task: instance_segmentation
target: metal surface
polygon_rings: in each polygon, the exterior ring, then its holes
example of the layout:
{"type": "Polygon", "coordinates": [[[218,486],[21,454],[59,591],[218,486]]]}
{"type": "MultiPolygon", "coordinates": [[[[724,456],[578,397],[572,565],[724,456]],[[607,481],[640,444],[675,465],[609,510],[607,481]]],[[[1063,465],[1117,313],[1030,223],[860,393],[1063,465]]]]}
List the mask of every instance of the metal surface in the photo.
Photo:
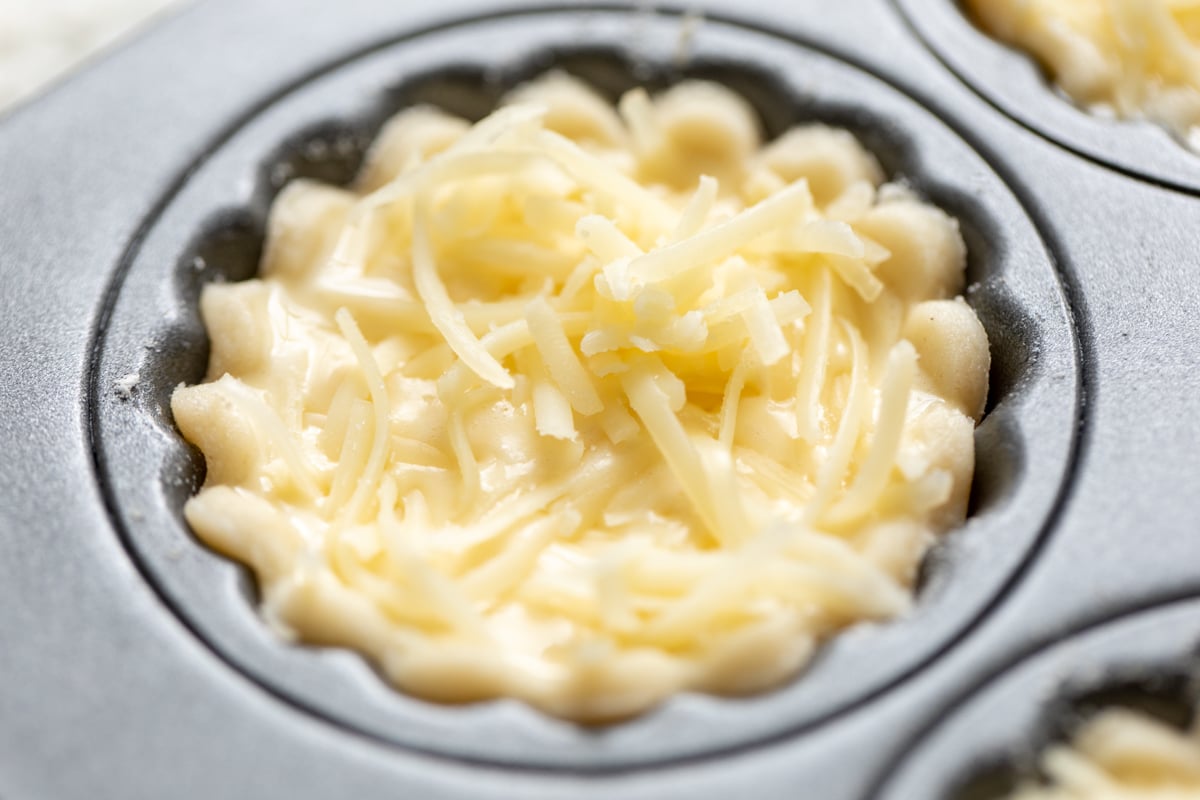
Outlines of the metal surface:
{"type": "MultiPolygon", "coordinates": [[[[207,350],[193,308],[200,281],[250,275],[267,203],[282,168],[336,181],[386,113],[417,96],[480,113],[502,87],[553,62],[597,78],[614,91],[637,76],[671,80],[681,17],[619,7],[526,7],[459,0],[438,4],[206,0],[0,124],[0,342],[0,742],[0,798],[147,797],[718,797],[732,793],[831,800],[941,796],[997,741],[942,734],[938,722],[1006,668],[1076,630],[1139,607],[1200,593],[1194,526],[1200,498],[1194,493],[1199,282],[1190,271],[1200,199],[1102,166],[1002,115],[943,65],[896,8],[884,0],[708,3],[688,73],[709,74],[744,90],[774,128],[813,117],[854,128],[886,165],[962,219],[971,251],[972,295],[996,350],[991,411],[979,434],[980,472],[972,519],[930,557],[918,609],[910,620],[846,633],[788,688],[744,701],[682,696],[641,720],[589,732],[545,719],[514,702],[445,708],[397,696],[350,654],[281,646],[254,618],[244,575],[191,540],[177,514],[199,471],[163,411],[173,384],[200,375],[207,350]],[[139,387],[126,399],[113,383],[134,373],[139,387]],[[313,141],[331,144],[337,159],[323,161],[313,141]]],[[[998,736],[1021,729],[1033,705],[1012,703],[996,707],[998,736]]]]}

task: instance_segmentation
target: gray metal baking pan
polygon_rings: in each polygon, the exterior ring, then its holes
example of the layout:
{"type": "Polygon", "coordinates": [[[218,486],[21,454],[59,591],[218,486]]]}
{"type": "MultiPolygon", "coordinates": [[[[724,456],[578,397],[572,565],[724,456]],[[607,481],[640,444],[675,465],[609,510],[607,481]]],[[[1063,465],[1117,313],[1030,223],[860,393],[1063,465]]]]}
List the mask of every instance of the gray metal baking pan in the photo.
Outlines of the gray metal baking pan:
{"type": "MultiPolygon", "coordinates": [[[[823,800],[954,797],[979,765],[1007,757],[994,738],[940,734],[949,711],[1015,681],[1024,702],[999,705],[994,730],[1019,733],[1045,695],[1044,687],[999,676],[1075,632],[1146,606],[1200,595],[1195,493],[1200,281],[1191,273],[1200,203],[1186,180],[1163,180],[1156,149],[1125,149],[1137,168],[997,106],[994,81],[956,74],[927,25],[959,12],[935,2],[712,0],[688,8],[450,0],[438,3],[201,0],[38,101],[0,119],[0,343],[0,798],[306,798],[799,797],[823,800]],[[989,331],[995,361],[988,415],[978,432],[979,465],[969,524],[946,538],[925,563],[918,607],[906,620],[851,630],[827,646],[806,673],[776,691],[745,699],[681,695],[637,721],[580,729],[507,701],[445,708],[392,691],[354,654],[278,643],[254,616],[252,581],[191,538],[178,509],[202,477],[202,460],[177,437],[165,404],[173,386],[201,375],[208,348],[194,308],[203,281],[244,279],[254,272],[269,200],[290,175],[344,182],[385,115],[412,102],[432,102],[473,117],[484,113],[506,87],[551,66],[575,72],[609,92],[696,75],[726,82],[749,97],[770,133],[812,118],[851,128],[901,178],[961,219],[970,251],[970,297],[989,331]]],[[[1029,83],[1030,103],[1066,103],[1039,82],[1029,83]]],[[[1138,650],[1145,630],[1134,627],[1128,647],[1138,650]]]]}

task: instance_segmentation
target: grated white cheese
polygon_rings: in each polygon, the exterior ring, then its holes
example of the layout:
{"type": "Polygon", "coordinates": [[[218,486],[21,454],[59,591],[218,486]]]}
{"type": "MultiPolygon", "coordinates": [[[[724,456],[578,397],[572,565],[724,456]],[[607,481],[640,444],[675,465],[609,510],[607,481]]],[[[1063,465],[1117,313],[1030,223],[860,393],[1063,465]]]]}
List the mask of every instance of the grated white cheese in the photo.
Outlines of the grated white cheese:
{"type": "Polygon", "coordinates": [[[676,691],[746,692],[794,675],[817,643],[855,620],[888,618],[907,609],[917,562],[934,534],[963,520],[973,463],[972,431],[986,392],[987,340],[970,307],[944,298],[962,287],[963,247],[954,223],[907,192],[882,187],[878,164],[848,133],[809,125],[763,147],[746,103],[718,85],[686,83],[655,97],[635,90],[615,109],[572,78],[555,74],[519,89],[512,103],[474,126],[424,107],[400,113],[373,147],[358,186],[346,191],[294,180],[275,201],[262,278],[205,290],[201,308],[214,345],[207,383],[177,390],[172,403],[177,423],[208,459],[208,481],[184,512],[201,539],[253,567],[263,585],[264,615],[300,640],[361,650],[398,686],[427,698],[459,701],[514,695],[559,716],[596,721],[638,713],[676,691]]]}

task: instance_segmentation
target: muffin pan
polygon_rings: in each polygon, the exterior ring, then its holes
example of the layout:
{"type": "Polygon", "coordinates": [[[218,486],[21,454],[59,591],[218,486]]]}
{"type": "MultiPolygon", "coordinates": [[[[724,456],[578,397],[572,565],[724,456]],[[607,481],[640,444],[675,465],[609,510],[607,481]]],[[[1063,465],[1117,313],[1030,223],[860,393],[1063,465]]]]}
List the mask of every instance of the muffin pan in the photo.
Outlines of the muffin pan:
{"type": "MultiPolygon", "coordinates": [[[[1017,760],[1013,743],[1044,716],[1063,672],[1022,679],[1063,637],[1136,608],[1200,594],[1200,565],[1192,539],[1197,338],[1193,315],[1200,284],[1188,271],[1200,201],[1188,192],[1111,169],[1050,128],[1037,136],[993,108],[939,61],[933,36],[958,9],[948,4],[713,2],[695,10],[447,2],[399,8],[382,0],[245,4],[206,0],[0,124],[0,257],[10,289],[4,294],[0,525],[0,676],[13,691],[0,694],[0,797],[159,796],[715,797],[741,790],[763,797],[965,797],[978,770],[1017,760]],[[803,675],[774,691],[743,699],[682,694],[642,718],[598,728],[573,727],[511,701],[440,707],[392,690],[354,653],[284,644],[256,617],[253,581],[244,570],[198,544],[179,510],[203,479],[203,461],[173,429],[167,401],[174,386],[202,377],[208,349],[196,306],[201,285],[254,274],[271,197],[294,175],[345,183],[387,115],[421,101],[478,119],[506,89],[551,67],[575,73],[613,97],[634,84],[662,86],[690,76],[722,81],[756,106],[768,136],[810,119],[852,129],[888,171],[960,220],[969,251],[967,296],[987,328],[994,356],[987,416],[977,431],[978,465],[968,524],[944,538],[925,561],[915,612],[893,623],[858,626],[829,642],[803,675]],[[971,709],[1000,690],[1007,692],[989,727],[971,709]]],[[[1133,651],[1191,633],[1150,624],[1129,627],[1133,651]]],[[[1169,142],[1129,145],[1151,163],[1169,142]]],[[[1104,677],[1109,649],[1091,666],[1104,677]]]]}

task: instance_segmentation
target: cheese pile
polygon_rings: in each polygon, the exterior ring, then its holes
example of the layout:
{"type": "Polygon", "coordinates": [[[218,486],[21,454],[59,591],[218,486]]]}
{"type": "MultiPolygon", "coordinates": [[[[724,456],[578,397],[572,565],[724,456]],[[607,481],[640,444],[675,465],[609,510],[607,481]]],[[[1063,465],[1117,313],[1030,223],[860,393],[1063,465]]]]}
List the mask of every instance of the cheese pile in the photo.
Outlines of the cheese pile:
{"type": "Polygon", "coordinates": [[[1115,708],[1101,714],[1086,724],[1071,745],[1052,748],[1045,756],[1043,766],[1047,783],[1022,787],[1012,800],[1194,800],[1200,796],[1200,727],[1188,732],[1177,730],[1138,712],[1115,708]]]}
{"type": "Polygon", "coordinates": [[[989,33],[1030,52],[1042,62],[1058,85],[1080,104],[1125,118],[1145,117],[1162,124],[1194,148],[1200,150],[1200,3],[1195,0],[967,0],[966,5],[989,33]]]}
{"type": "Polygon", "coordinates": [[[634,89],[614,108],[577,80],[555,72],[515,91],[495,114],[474,125],[427,106],[405,110],[386,124],[352,190],[295,180],[275,201],[259,279],[205,287],[200,306],[212,344],[207,383],[175,391],[175,421],[208,460],[206,486],[185,506],[186,519],[205,543],[249,565],[259,578],[264,616],[280,630],[303,641],[364,652],[399,687],[426,698],[457,702],[512,695],[561,717],[592,721],[631,716],[683,688],[732,694],[768,688],[798,671],[821,639],[859,620],[892,618],[910,607],[915,568],[937,533],[963,521],[973,466],[973,429],[985,399],[989,359],[986,335],[961,297],[965,255],[956,221],[884,178],[877,161],[844,131],[806,124],[763,146],[755,114],[740,97],[715,84],[688,81],[654,97],[634,89]]]}

